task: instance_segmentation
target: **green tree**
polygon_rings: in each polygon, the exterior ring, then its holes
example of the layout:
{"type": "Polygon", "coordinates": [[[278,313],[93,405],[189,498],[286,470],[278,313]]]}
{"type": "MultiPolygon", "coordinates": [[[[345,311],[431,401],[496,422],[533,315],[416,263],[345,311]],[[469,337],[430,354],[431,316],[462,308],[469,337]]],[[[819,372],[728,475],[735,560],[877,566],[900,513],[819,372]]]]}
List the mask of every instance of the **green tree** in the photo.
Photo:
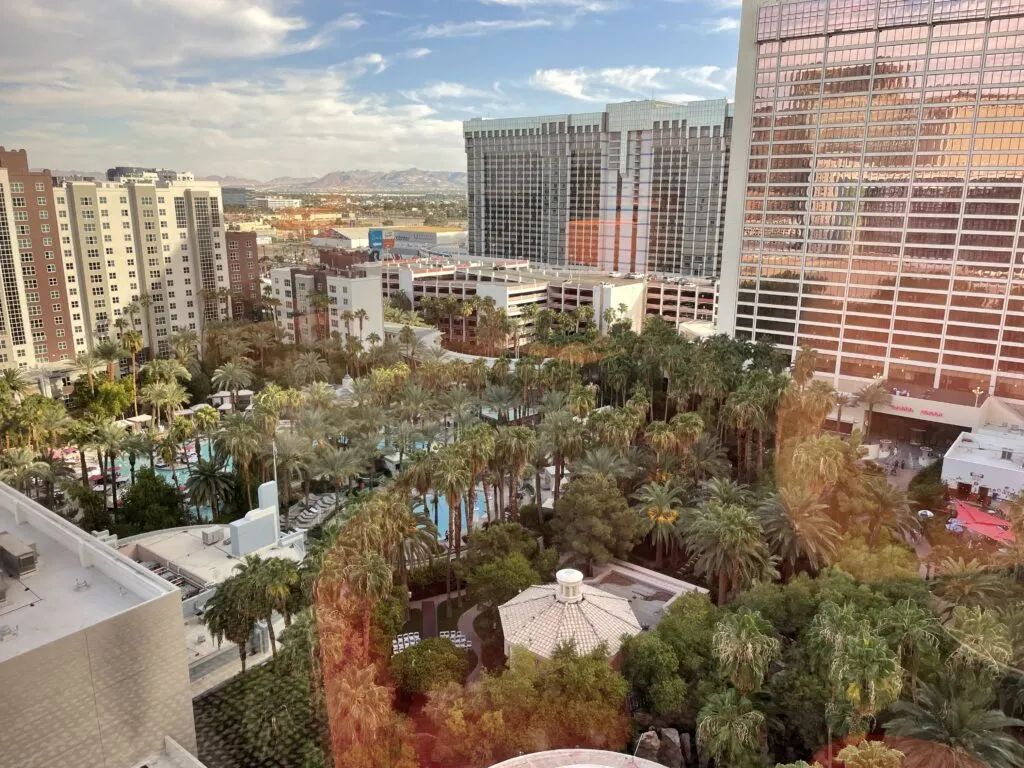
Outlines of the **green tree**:
{"type": "Polygon", "coordinates": [[[802,563],[813,573],[831,563],[836,556],[841,534],[838,526],[827,514],[827,507],[806,487],[784,488],[760,505],[757,514],[773,551],[779,558],[789,574],[794,574],[802,563]]]}
{"type": "Polygon", "coordinates": [[[692,557],[695,571],[710,582],[717,581],[717,598],[720,605],[759,578],[772,575],[774,570],[763,536],[763,529],[754,513],[743,507],[709,502],[699,508],[685,526],[686,546],[692,557]]]}
{"type": "Polygon", "coordinates": [[[772,635],[773,627],[757,613],[742,607],[739,611],[725,615],[716,625],[712,641],[713,652],[722,673],[742,695],[749,695],[759,689],[769,668],[780,652],[780,641],[772,635]]]}
{"type": "Polygon", "coordinates": [[[640,523],[640,534],[650,535],[656,550],[656,567],[661,569],[665,550],[674,547],[678,540],[678,526],[683,508],[682,489],[670,481],[666,483],[650,483],[641,487],[635,497],[639,503],[640,523]]]}
{"type": "Polygon", "coordinates": [[[520,552],[514,552],[498,560],[483,563],[471,569],[465,578],[471,601],[492,614],[499,606],[512,598],[527,587],[540,583],[540,576],[525,555],[520,552]]]}
{"type": "Polygon", "coordinates": [[[220,584],[215,593],[207,602],[204,608],[203,620],[208,630],[219,646],[225,639],[237,646],[243,674],[245,673],[249,641],[259,616],[250,598],[251,591],[245,580],[236,575],[229,578],[220,584]]]}
{"type": "Polygon", "coordinates": [[[862,740],[859,744],[846,746],[836,755],[837,759],[842,762],[845,768],[902,768],[904,756],[899,750],[890,749],[884,742],[862,740]]]}
{"type": "Polygon", "coordinates": [[[216,369],[211,379],[213,385],[219,389],[229,391],[231,395],[231,402],[233,410],[237,408],[237,395],[239,391],[251,387],[255,379],[251,366],[240,360],[231,360],[216,369]]]}
{"type": "Polygon", "coordinates": [[[142,468],[137,472],[135,481],[125,495],[120,509],[122,519],[138,533],[187,525],[191,522],[184,510],[182,495],[176,487],[171,485],[149,468],[142,468]]]}
{"type": "Polygon", "coordinates": [[[897,716],[885,724],[886,736],[906,756],[904,768],[958,768],[962,766],[985,766],[989,768],[1017,768],[1024,763],[1024,747],[1011,730],[1024,727],[1024,721],[1006,716],[996,705],[995,698],[988,680],[961,673],[942,676],[935,685],[924,683],[920,685],[917,702],[899,701],[890,707],[897,716]]]}
{"type": "Polygon", "coordinates": [[[419,695],[450,683],[461,683],[469,670],[469,658],[466,652],[459,649],[448,638],[425,638],[415,645],[393,656],[390,665],[391,673],[399,689],[407,695],[419,695]]]}
{"type": "Polygon", "coordinates": [[[697,743],[719,765],[731,768],[743,768],[757,765],[759,753],[759,744],[765,721],[764,715],[753,707],[747,698],[730,689],[710,696],[700,710],[697,723],[697,743]]]}
{"type": "Polygon", "coordinates": [[[229,497],[234,486],[233,478],[226,466],[226,458],[220,452],[216,452],[210,459],[199,458],[197,462],[190,470],[185,486],[193,503],[197,508],[201,505],[210,505],[213,520],[219,519],[221,502],[229,497]]]}
{"type": "Polygon", "coordinates": [[[552,526],[561,551],[570,551],[575,559],[582,562],[588,575],[592,573],[594,563],[606,563],[616,556],[625,557],[635,544],[639,528],[637,518],[616,486],[604,476],[588,475],[573,480],[567,488],[565,495],[556,502],[552,526]]]}

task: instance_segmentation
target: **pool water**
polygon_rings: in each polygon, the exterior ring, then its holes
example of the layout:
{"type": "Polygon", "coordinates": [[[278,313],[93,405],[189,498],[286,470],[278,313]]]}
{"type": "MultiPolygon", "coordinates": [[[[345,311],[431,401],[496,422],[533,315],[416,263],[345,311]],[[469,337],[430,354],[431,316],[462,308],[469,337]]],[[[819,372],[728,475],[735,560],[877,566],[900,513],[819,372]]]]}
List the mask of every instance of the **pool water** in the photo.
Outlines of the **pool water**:
{"type": "MultiPolygon", "coordinates": [[[[183,489],[190,472],[190,468],[195,462],[190,458],[188,466],[184,461],[176,461],[175,468],[179,485],[183,489]]],[[[116,462],[118,478],[126,479],[131,477],[130,463],[127,454],[119,456],[116,462]]],[[[158,466],[153,468],[156,473],[169,484],[173,484],[173,474],[170,466],[163,468],[158,466]]],[[[136,457],[135,468],[136,473],[142,469],[150,467],[149,457],[145,455],[140,455],[136,457]]],[[[201,439],[200,455],[204,460],[209,460],[211,453],[209,440],[201,439]]],[[[212,521],[212,508],[208,506],[199,506],[199,514],[202,521],[212,521]]],[[[230,472],[233,463],[229,457],[226,467],[230,472]]],[[[190,510],[195,511],[195,505],[189,505],[190,510]]],[[[194,442],[191,447],[194,448],[194,442]]]]}
{"type": "MultiPolygon", "coordinates": [[[[447,501],[443,495],[431,491],[426,494],[427,506],[426,513],[433,522],[434,516],[434,497],[437,496],[438,504],[438,528],[439,538],[443,541],[448,531],[449,521],[449,509],[447,501]]],[[[476,528],[486,520],[486,509],[481,489],[478,489],[475,501],[476,513],[473,519],[476,528]]],[[[463,525],[461,530],[466,531],[466,504],[465,499],[462,504],[463,525]]],[[[416,511],[424,511],[419,503],[419,497],[416,496],[416,511]]]]}

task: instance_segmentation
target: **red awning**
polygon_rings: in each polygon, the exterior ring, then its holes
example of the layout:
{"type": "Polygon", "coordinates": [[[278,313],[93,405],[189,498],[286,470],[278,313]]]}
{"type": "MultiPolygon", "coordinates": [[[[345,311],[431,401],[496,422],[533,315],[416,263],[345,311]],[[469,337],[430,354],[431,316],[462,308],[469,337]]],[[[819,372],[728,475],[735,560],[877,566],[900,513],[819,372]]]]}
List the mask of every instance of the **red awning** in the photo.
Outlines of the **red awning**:
{"type": "Polygon", "coordinates": [[[963,527],[975,533],[981,534],[1001,543],[1013,543],[1015,539],[1010,522],[1004,519],[983,511],[973,506],[957,500],[955,506],[957,514],[955,519],[961,523],[963,527]]]}

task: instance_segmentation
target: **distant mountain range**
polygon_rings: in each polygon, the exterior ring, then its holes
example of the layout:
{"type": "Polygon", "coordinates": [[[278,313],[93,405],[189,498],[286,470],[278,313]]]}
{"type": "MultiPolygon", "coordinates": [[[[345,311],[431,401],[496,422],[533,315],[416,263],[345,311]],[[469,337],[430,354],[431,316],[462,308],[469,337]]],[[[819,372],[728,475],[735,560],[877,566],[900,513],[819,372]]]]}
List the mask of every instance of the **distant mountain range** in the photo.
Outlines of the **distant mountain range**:
{"type": "Polygon", "coordinates": [[[223,187],[251,187],[259,190],[277,192],[400,192],[465,192],[467,185],[467,177],[465,172],[428,171],[412,168],[399,171],[371,171],[367,170],[335,171],[318,178],[312,177],[280,177],[265,181],[233,176],[212,176],[198,177],[204,180],[217,181],[223,187]]]}

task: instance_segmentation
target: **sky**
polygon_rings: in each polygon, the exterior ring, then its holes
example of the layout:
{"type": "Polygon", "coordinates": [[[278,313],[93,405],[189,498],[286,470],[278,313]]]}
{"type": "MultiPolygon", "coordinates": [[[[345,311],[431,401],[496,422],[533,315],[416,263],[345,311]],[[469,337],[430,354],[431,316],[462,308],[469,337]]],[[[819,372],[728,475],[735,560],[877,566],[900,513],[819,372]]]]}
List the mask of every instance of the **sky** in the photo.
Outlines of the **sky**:
{"type": "Polygon", "coordinates": [[[600,110],[606,102],[653,97],[680,101],[733,96],[740,0],[135,0],[14,0],[5,3],[0,31],[0,145],[27,149],[32,167],[99,171],[114,165],[143,165],[260,179],[284,176],[319,176],[334,170],[416,168],[452,171],[466,170],[461,122],[472,117],[506,117],[600,110]]]}

